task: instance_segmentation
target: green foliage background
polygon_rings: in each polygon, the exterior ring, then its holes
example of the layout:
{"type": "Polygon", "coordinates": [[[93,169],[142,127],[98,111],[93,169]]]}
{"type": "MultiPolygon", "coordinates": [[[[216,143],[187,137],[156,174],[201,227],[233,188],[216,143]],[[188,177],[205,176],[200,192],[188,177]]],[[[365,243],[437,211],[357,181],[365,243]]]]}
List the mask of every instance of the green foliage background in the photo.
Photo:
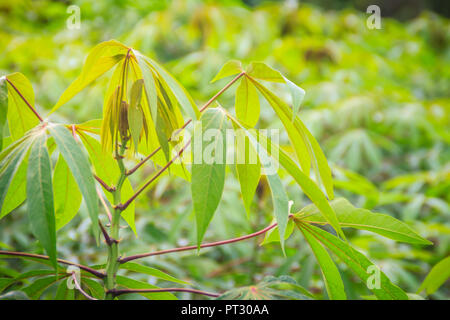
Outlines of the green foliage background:
{"type": "MultiPolygon", "coordinates": [[[[409,292],[415,292],[431,267],[450,254],[450,98],[450,21],[434,13],[424,12],[417,18],[404,22],[383,17],[381,30],[369,30],[366,26],[366,14],[349,9],[330,11],[304,3],[297,8],[281,3],[269,3],[250,8],[237,1],[73,1],[81,10],[81,30],[69,30],[66,25],[68,3],[49,1],[30,1],[21,0],[0,3],[0,75],[20,71],[32,81],[38,110],[44,114],[54,105],[63,91],[78,75],[87,52],[99,42],[114,38],[161,62],[188,90],[199,105],[207,101],[224,83],[208,84],[224,62],[231,59],[265,61],[307,90],[299,115],[320,143],[333,169],[337,196],[345,196],[358,206],[389,214],[406,222],[435,245],[427,247],[401,244],[372,234],[358,231],[347,232],[351,242],[382,268],[392,281],[409,292]]],[[[200,256],[190,252],[146,259],[146,263],[207,290],[222,291],[260,281],[264,276],[289,274],[302,285],[321,295],[324,291],[320,271],[308,247],[299,234],[295,233],[286,243],[286,259],[276,243],[260,246],[261,238],[204,251],[200,256]]],[[[137,239],[129,229],[120,249],[130,254],[195,243],[196,238],[189,186],[177,178],[166,176],[136,204],[137,239]]],[[[261,182],[248,220],[240,197],[239,184],[233,175],[227,175],[223,200],[205,237],[205,241],[231,238],[258,230],[270,223],[272,208],[267,183],[261,182]]],[[[82,207],[81,214],[58,232],[59,255],[74,261],[80,258],[92,264],[103,262],[104,257],[89,234],[89,220],[86,208],[82,207]]],[[[76,123],[101,117],[103,96],[108,77],[104,76],[59,110],[57,120],[76,123]]],[[[17,213],[3,218],[0,224],[0,247],[7,250],[10,246],[19,251],[40,251],[30,231],[23,205],[17,213]]],[[[368,295],[367,289],[340,265],[349,300],[368,295]]],[[[5,276],[33,267],[28,263],[17,260],[0,260],[0,275],[5,276]]],[[[283,179],[296,211],[308,204],[306,197],[293,187],[291,179],[283,179]]],[[[280,127],[262,100],[260,126],[274,128],[280,127]]],[[[220,100],[222,106],[231,109],[234,103],[233,92],[227,92],[220,100]]],[[[450,296],[448,281],[432,298],[447,300],[450,296]]],[[[52,299],[57,288],[49,288],[42,297],[52,299]]],[[[148,176],[154,169],[148,164],[141,176],[148,176]]],[[[144,275],[141,280],[155,283],[156,279],[144,275]]]]}

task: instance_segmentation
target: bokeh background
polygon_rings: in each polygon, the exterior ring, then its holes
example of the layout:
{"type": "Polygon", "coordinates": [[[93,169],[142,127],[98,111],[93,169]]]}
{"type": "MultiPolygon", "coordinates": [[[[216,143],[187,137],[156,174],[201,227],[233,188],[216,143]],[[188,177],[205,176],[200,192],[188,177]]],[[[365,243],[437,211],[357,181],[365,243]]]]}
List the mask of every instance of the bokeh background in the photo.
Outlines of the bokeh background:
{"type": "MultiPolygon", "coordinates": [[[[301,108],[300,117],[320,143],[332,167],[337,195],[348,197],[355,205],[392,215],[406,222],[435,244],[427,247],[401,244],[364,232],[348,232],[351,242],[378,264],[391,280],[409,292],[415,292],[430,268],[450,253],[450,26],[448,1],[279,1],[237,0],[219,1],[169,0],[98,1],[0,0],[0,75],[20,71],[32,81],[35,92],[37,107],[42,114],[47,113],[67,86],[77,77],[88,52],[96,43],[114,38],[161,62],[187,89],[199,106],[207,101],[226,82],[208,83],[228,59],[265,61],[306,90],[306,96],[301,108]],[[382,29],[368,30],[366,9],[369,4],[377,4],[381,7],[382,29]],[[70,15],[66,10],[72,4],[80,7],[81,27],[77,30],[69,30],[65,24],[70,15]]],[[[218,292],[259,281],[266,275],[289,275],[319,295],[325,294],[320,271],[301,235],[295,234],[287,241],[286,258],[276,243],[261,247],[259,239],[202,251],[201,255],[191,252],[145,259],[145,263],[188,281],[200,288],[218,292]]],[[[179,178],[165,176],[138,201],[136,208],[138,238],[125,229],[122,249],[129,254],[196,243],[189,185],[179,178]]],[[[236,237],[265,227],[271,220],[271,199],[264,179],[259,185],[252,214],[247,220],[235,176],[231,173],[227,178],[223,200],[205,237],[206,241],[236,237]]],[[[92,264],[105,262],[104,247],[97,248],[89,233],[89,220],[83,206],[79,215],[58,233],[59,255],[67,259],[92,264]]],[[[108,79],[108,73],[50,117],[57,122],[76,123],[101,117],[103,96],[108,79]]],[[[31,234],[23,206],[0,221],[0,248],[20,251],[43,252],[31,234]]],[[[348,298],[359,298],[370,293],[340,264],[348,298]]],[[[307,199],[287,176],[283,180],[296,211],[309,203],[307,199]]],[[[29,269],[31,265],[18,260],[1,260],[0,276],[29,269]]],[[[269,107],[262,104],[260,127],[280,127],[269,107]]],[[[232,110],[235,96],[232,89],[220,99],[221,105],[232,110]]],[[[431,299],[450,299],[450,288],[448,281],[431,299]]],[[[49,287],[41,298],[53,298],[56,289],[49,287]]],[[[148,276],[142,276],[140,280],[165,285],[148,276]]],[[[140,175],[147,176],[154,168],[149,165],[140,175]]],[[[200,298],[181,293],[180,298],[200,298]]],[[[288,92],[279,92],[289,102],[288,92]]]]}

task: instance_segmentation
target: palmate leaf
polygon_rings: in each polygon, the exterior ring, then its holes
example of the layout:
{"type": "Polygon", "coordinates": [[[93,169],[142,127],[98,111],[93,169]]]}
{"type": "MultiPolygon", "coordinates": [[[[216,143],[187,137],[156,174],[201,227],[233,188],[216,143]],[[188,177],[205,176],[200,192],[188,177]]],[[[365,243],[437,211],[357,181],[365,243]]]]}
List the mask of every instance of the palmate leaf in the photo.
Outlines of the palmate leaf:
{"type": "MultiPolygon", "coordinates": [[[[309,232],[314,238],[338,257],[363,281],[367,283],[371,275],[368,270],[375,265],[362,254],[356,250],[347,243],[341,240],[335,236],[317,227],[297,220],[297,226],[309,232]]],[[[379,287],[375,286],[371,290],[379,300],[408,300],[408,297],[404,291],[392,283],[386,275],[381,271],[379,272],[380,278],[379,287]]]]}
{"type": "Polygon", "coordinates": [[[199,123],[194,130],[194,137],[192,143],[192,175],[191,190],[194,210],[196,218],[197,232],[197,243],[199,247],[208,226],[211,221],[221,199],[225,181],[226,158],[226,117],[224,112],[218,108],[206,110],[202,115],[199,123]],[[216,133],[208,136],[212,142],[208,143],[203,141],[208,131],[216,133]],[[198,129],[201,124],[201,130],[198,129]]]}
{"type": "Polygon", "coordinates": [[[44,248],[48,255],[54,267],[57,268],[57,264],[55,215],[53,199],[53,191],[51,173],[51,164],[49,155],[46,144],[47,138],[45,131],[42,131],[42,133],[36,137],[30,151],[29,162],[27,173],[27,185],[26,189],[27,197],[27,208],[28,216],[32,231],[44,248]]]}
{"type": "Polygon", "coordinates": [[[431,270],[424,280],[417,292],[418,293],[425,290],[428,295],[432,294],[438,290],[450,277],[450,256],[445,258],[435,265],[431,270]]]}
{"type": "Polygon", "coordinates": [[[90,164],[84,152],[69,131],[63,125],[49,124],[47,127],[50,133],[54,139],[60,153],[66,162],[74,178],[85,201],[88,212],[92,223],[92,227],[95,238],[98,239],[99,232],[98,221],[98,205],[97,196],[95,188],[95,184],[90,164]]]}
{"type": "MultiPolygon", "coordinates": [[[[329,203],[335,212],[339,221],[340,227],[349,227],[373,232],[394,240],[409,243],[426,245],[432,243],[419,235],[406,224],[386,214],[374,213],[366,209],[354,207],[348,200],[341,198],[337,198],[329,203]]],[[[326,221],[314,204],[305,207],[299,212],[295,216],[300,219],[309,223],[326,224],[326,221]]]]}
{"type": "Polygon", "coordinates": [[[68,276],[66,275],[54,275],[50,276],[38,279],[35,281],[30,285],[22,289],[23,292],[27,294],[27,296],[34,300],[39,299],[44,292],[45,290],[49,288],[63,279],[64,279],[68,276]]]}
{"type": "MultiPolygon", "coordinates": [[[[275,242],[280,242],[280,235],[278,230],[278,226],[277,226],[266,232],[265,237],[261,245],[264,245],[275,242]]],[[[294,230],[295,224],[292,219],[290,219],[287,224],[285,232],[284,240],[286,240],[290,237],[294,230]]]]}
{"type": "Polygon", "coordinates": [[[307,300],[314,299],[314,297],[308,290],[297,284],[295,280],[287,276],[283,276],[277,277],[269,276],[264,278],[261,282],[256,285],[233,289],[226,292],[217,298],[219,300],[307,300]]]}
{"type": "Polygon", "coordinates": [[[321,244],[309,231],[304,228],[299,227],[305,238],[309,244],[317,260],[323,275],[324,281],[329,298],[333,300],[345,300],[346,296],[343,283],[338,269],[325,248],[321,244]]]}
{"type": "Polygon", "coordinates": [[[125,57],[129,48],[115,40],[109,40],[99,44],[93,48],[87,57],[80,75],[63,93],[56,104],[51,111],[51,113],[70,100],[88,85],[109,70],[121,60],[125,58],[125,57]]]}
{"type": "Polygon", "coordinates": [[[12,141],[15,141],[23,137],[26,132],[38,125],[39,121],[36,116],[26,103],[24,99],[33,107],[35,98],[32,86],[29,80],[21,73],[14,73],[6,76],[8,82],[7,86],[8,88],[8,108],[7,113],[8,125],[12,141]]]}
{"type": "Polygon", "coordinates": [[[60,229],[73,219],[73,218],[77,213],[81,205],[82,197],[76,182],[64,158],[60,155],[55,166],[53,177],[53,187],[55,207],[55,212],[56,230],[60,229]]]}

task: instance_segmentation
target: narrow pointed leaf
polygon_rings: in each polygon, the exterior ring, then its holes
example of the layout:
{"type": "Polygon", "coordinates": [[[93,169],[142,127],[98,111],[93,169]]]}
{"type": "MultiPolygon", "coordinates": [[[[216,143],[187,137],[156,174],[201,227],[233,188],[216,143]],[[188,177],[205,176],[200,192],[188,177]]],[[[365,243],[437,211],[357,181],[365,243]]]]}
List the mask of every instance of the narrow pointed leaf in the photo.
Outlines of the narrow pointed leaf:
{"type": "Polygon", "coordinates": [[[95,184],[90,164],[88,159],[85,154],[85,153],[68,130],[63,125],[49,125],[48,129],[50,133],[54,138],[60,153],[66,162],[74,178],[85,201],[92,224],[92,226],[95,238],[98,239],[99,232],[98,221],[98,207],[97,194],[95,188],[95,184]]]}
{"type": "Polygon", "coordinates": [[[39,120],[24,100],[25,99],[33,108],[35,98],[32,86],[29,80],[21,73],[14,73],[6,76],[6,77],[10,83],[8,83],[8,109],[7,114],[9,131],[13,141],[17,140],[23,137],[26,132],[38,125],[39,120]]]}
{"type": "Polygon", "coordinates": [[[304,228],[299,227],[310,246],[316,258],[321,270],[328,295],[331,300],[345,300],[346,296],[343,283],[338,269],[327,251],[320,243],[315,237],[314,235],[304,228]]]}
{"type": "Polygon", "coordinates": [[[256,151],[243,131],[239,129],[235,131],[236,135],[236,141],[237,145],[236,150],[236,166],[238,178],[240,184],[242,197],[247,214],[249,217],[252,202],[260,179],[261,171],[259,160],[256,151]]]}
{"type": "MultiPolygon", "coordinates": [[[[407,225],[391,216],[385,214],[375,213],[363,208],[356,208],[347,200],[343,198],[337,198],[329,203],[335,212],[341,227],[349,227],[357,229],[370,231],[394,240],[421,245],[432,244],[431,242],[423,238],[407,225]]],[[[320,213],[316,206],[313,204],[304,208],[297,214],[298,218],[311,223],[317,223],[321,224],[328,223],[320,213]]]]}
{"type": "Polygon", "coordinates": [[[197,126],[195,130],[192,146],[192,176],[191,189],[197,227],[197,244],[200,245],[207,228],[219,204],[222,194],[224,186],[226,165],[225,161],[226,153],[226,134],[225,130],[226,120],[225,114],[219,108],[206,110],[202,115],[201,120],[202,131],[200,133],[197,126]],[[210,135],[211,141],[203,141],[204,136],[207,134],[208,130],[213,130],[214,135],[210,135]]]}
{"type": "Polygon", "coordinates": [[[32,231],[44,248],[50,258],[50,260],[55,268],[57,267],[56,256],[56,239],[55,216],[53,197],[53,191],[51,173],[51,164],[49,155],[46,144],[47,135],[43,132],[42,134],[35,138],[35,141],[31,147],[27,176],[27,206],[28,216],[32,231]]]}
{"type": "Polygon", "coordinates": [[[280,72],[270,67],[264,63],[260,62],[252,62],[248,68],[247,70],[247,74],[252,77],[257,79],[274,82],[279,82],[284,83],[285,81],[284,77],[282,76],[280,72]]]}
{"type": "Polygon", "coordinates": [[[157,269],[150,267],[131,262],[127,262],[127,263],[121,265],[121,268],[134,272],[146,274],[154,277],[160,279],[176,283],[189,285],[191,284],[185,281],[181,280],[180,280],[172,276],[157,269]]]}
{"type": "Polygon", "coordinates": [[[70,100],[77,94],[92,82],[109,70],[121,60],[125,58],[128,48],[116,40],[109,40],[111,41],[106,41],[99,44],[93,48],[87,57],[80,75],[63,93],[54,107],[52,108],[51,113],[70,100]]]}
{"type": "Polygon", "coordinates": [[[301,103],[303,100],[305,95],[305,91],[287,78],[284,78],[291,94],[292,98],[292,109],[293,113],[292,117],[292,121],[294,121],[300,107],[301,103]]]}
{"type": "Polygon", "coordinates": [[[73,219],[77,213],[81,205],[82,197],[76,182],[64,158],[60,155],[55,167],[53,177],[53,185],[55,204],[55,210],[56,230],[60,229],[73,219]]]}
{"type": "MultiPolygon", "coordinates": [[[[308,231],[320,242],[337,256],[365,283],[367,283],[371,274],[369,271],[371,267],[376,266],[362,254],[343,241],[331,234],[315,226],[301,223],[300,226],[308,231]]],[[[370,290],[381,300],[408,300],[408,297],[404,291],[392,283],[386,275],[380,270],[379,272],[380,278],[379,287],[375,286],[370,290]]]]}
{"type": "Polygon", "coordinates": [[[236,91],[235,105],[237,118],[250,127],[254,127],[257,123],[259,118],[260,111],[260,107],[258,95],[255,87],[245,76],[241,81],[236,91]]]}
{"type": "Polygon", "coordinates": [[[219,80],[229,76],[237,74],[241,72],[242,72],[242,65],[240,61],[236,60],[230,60],[223,65],[221,69],[217,74],[211,81],[210,83],[213,83],[219,80]]]}
{"type": "Polygon", "coordinates": [[[7,121],[8,105],[8,89],[6,79],[5,77],[0,77],[0,150],[4,149],[3,148],[3,136],[5,129],[7,121]]]}
{"type": "Polygon", "coordinates": [[[417,293],[419,293],[425,289],[427,294],[432,294],[438,290],[450,277],[450,256],[445,258],[435,265],[428,274],[418,290],[417,293]]]}

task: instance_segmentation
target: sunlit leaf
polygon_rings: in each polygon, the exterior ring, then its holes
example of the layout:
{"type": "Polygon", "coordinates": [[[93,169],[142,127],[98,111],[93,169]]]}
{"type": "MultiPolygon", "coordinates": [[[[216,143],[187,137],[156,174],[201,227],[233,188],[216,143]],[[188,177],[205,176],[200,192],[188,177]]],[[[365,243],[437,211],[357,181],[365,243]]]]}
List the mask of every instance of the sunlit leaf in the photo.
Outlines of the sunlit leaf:
{"type": "Polygon", "coordinates": [[[210,83],[213,83],[219,80],[229,76],[237,74],[241,72],[242,72],[242,65],[240,61],[234,60],[230,60],[223,65],[221,69],[217,74],[211,81],[210,83]]]}
{"type": "Polygon", "coordinates": [[[53,112],[70,100],[77,94],[92,82],[109,70],[127,55],[128,47],[115,40],[110,40],[101,43],[94,47],[88,55],[84,64],[80,75],[63,93],[56,104],[50,112],[53,112]]]}
{"type": "Polygon", "coordinates": [[[39,123],[39,119],[37,117],[24,100],[25,99],[33,108],[35,98],[32,86],[29,80],[21,73],[14,73],[6,76],[8,83],[8,110],[7,114],[9,130],[13,141],[20,139],[28,131],[33,128],[39,123]]]}
{"type": "Polygon", "coordinates": [[[258,121],[259,117],[260,109],[259,98],[255,86],[245,77],[241,80],[236,92],[235,105],[237,118],[250,127],[254,127],[258,121]]]}
{"type": "MultiPolygon", "coordinates": [[[[122,276],[118,275],[116,279],[118,285],[130,289],[157,289],[158,287],[147,283],[122,276]]],[[[143,292],[139,292],[139,294],[151,300],[176,300],[176,297],[172,293],[166,292],[151,292],[147,293],[143,292]]]]}

